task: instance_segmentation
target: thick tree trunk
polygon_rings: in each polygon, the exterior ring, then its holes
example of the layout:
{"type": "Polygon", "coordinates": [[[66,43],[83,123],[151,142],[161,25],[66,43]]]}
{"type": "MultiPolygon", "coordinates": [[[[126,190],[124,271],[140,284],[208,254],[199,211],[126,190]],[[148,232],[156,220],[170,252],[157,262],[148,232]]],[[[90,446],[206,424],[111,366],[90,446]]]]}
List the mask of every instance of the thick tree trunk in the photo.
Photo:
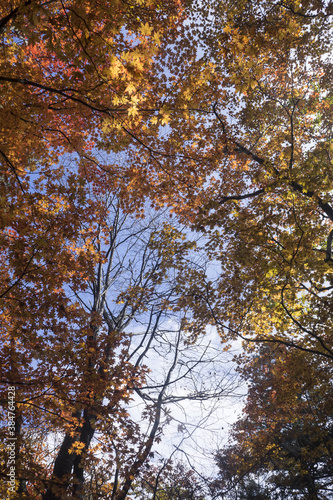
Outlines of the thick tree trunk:
{"type": "Polygon", "coordinates": [[[95,429],[94,424],[95,424],[96,416],[88,412],[88,410],[84,410],[84,422],[81,433],[80,438],[80,442],[84,443],[84,447],[83,452],[79,455],[75,455],[74,464],[74,497],[78,499],[83,498],[82,493],[83,486],[84,480],[84,473],[83,462],[85,454],[88,450],[92,439],[94,434],[95,429]]]}
{"type": "Polygon", "coordinates": [[[69,486],[69,482],[74,463],[75,455],[68,452],[72,446],[78,439],[69,435],[71,434],[66,434],[64,438],[56,459],[53,471],[51,483],[46,492],[43,496],[43,500],[61,500],[63,494],[69,486]]]}
{"type": "Polygon", "coordinates": [[[62,500],[68,488],[72,485],[73,497],[81,500],[84,478],[83,459],[89,447],[92,438],[94,434],[94,428],[95,416],[85,409],[83,413],[83,426],[78,429],[80,433],[79,438],[77,435],[72,436],[68,433],[66,433],[56,459],[53,471],[51,483],[43,497],[43,500],[62,500]],[[76,441],[84,444],[81,454],[70,453],[68,452],[76,441]]]}

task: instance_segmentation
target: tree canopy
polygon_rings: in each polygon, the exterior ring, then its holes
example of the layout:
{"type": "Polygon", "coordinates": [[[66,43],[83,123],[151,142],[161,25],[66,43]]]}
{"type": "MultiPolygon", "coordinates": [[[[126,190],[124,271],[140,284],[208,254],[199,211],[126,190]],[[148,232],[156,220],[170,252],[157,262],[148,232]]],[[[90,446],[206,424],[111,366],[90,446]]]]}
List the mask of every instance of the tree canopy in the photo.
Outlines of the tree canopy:
{"type": "Polygon", "coordinates": [[[272,347],[265,346],[254,352],[250,361],[245,365],[241,363],[242,375],[250,384],[244,415],[234,426],[232,436],[233,442],[217,454],[217,460],[220,470],[220,480],[217,484],[219,490],[225,492],[227,498],[234,498],[234,492],[249,494],[251,488],[265,498],[302,498],[306,499],[329,498],[332,493],[332,446],[333,442],[331,368],[330,363],[325,360],[319,362],[306,352],[288,352],[285,346],[272,347]]]}
{"type": "Polygon", "coordinates": [[[207,316],[213,315],[220,329],[227,337],[240,335],[249,340],[260,341],[276,341],[310,351],[319,356],[332,358],[331,314],[332,268],[331,250],[333,213],[331,204],[332,188],[331,129],[332,125],[331,50],[331,6],[320,2],[268,2],[239,2],[233,6],[227,2],[219,2],[209,28],[203,35],[206,46],[205,57],[214,61],[215,97],[210,110],[212,122],[207,130],[207,140],[214,141],[218,161],[214,178],[201,197],[194,224],[207,233],[209,256],[221,262],[221,274],[214,284],[202,283],[202,294],[209,306],[207,316]]]}
{"type": "MultiPolygon", "coordinates": [[[[235,427],[233,444],[220,455],[226,463],[223,480],[231,486],[237,476],[246,494],[268,496],[273,491],[282,498],[297,491],[306,498],[319,498],[331,478],[331,389],[333,284],[332,267],[333,212],[332,139],[332,2],[319,0],[255,1],[116,0],[3,0],[0,9],[0,204],[1,396],[4,420],[12,423],[16,459],[12,484],[5,448],[3,495],[50,500],[73,498],[125,500],[134,491],[170,416],[168,405],[186,398],[207,400],[224,395],[230,390],[220,366],[224,350],[240,337],[246,346],[239,370],[250,384],[246,415],[235,427]],[[215,325],[222,339],[218,357],[203,340],[207,325],[215,325]],[[265,476],[261,491],[253,481],[253,470],[265,476]],[[201,380],[212,373],[212,388],[201,380]],[[138,404],[136,416],[129,411],[133,401],[138,404]],[[8,393],[13,398],[8,411],[8,393]]],[[[156,498],[191,496],[192,473],[179,467],[162,477],[161,490],[153,479],[138,493],[156,498]]],[[[5,443],[9,426],[0,427],[5,443]]]]}

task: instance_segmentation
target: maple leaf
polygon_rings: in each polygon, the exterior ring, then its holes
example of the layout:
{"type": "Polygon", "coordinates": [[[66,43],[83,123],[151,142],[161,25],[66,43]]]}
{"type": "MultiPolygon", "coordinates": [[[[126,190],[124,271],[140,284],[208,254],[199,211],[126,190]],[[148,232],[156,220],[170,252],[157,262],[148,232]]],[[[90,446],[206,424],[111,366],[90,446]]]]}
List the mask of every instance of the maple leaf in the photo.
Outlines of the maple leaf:
{"type": "Polygon", "coordinates": [[[153,30],[153,28],[147,23],[140,25],[140,31],[143,36],[150,36],[153,30]]]}
{"type": "Polygon", "coordinates": [[[241,367],[242,374],[250,384],[244,416],[234,424],[232,432],[233,443],[216,454],[224,489],[230,488],[231,482],[241,481],[242,489],[248,488],[254,475],[263,476],[268,472],[270,480],[266,484],[266,495],[272,494],[277,487],[291,494],[301,494],[305,490],[309,496],[313,494],[309,476],[315,482],[318,493],[325,490],[332,465],[325,450],[325,441],[330,440],[331,428],[326,405],[330,406],[332,393],[331,384],[322,370],[323,365],[329,366],[325,360],[319,367],[317,361],[306,352],[291,353],[284,347],[274,347],[264,346],[256,350],[241,367]],[[317,417],[312,418],[315,410],[317,417]]]}

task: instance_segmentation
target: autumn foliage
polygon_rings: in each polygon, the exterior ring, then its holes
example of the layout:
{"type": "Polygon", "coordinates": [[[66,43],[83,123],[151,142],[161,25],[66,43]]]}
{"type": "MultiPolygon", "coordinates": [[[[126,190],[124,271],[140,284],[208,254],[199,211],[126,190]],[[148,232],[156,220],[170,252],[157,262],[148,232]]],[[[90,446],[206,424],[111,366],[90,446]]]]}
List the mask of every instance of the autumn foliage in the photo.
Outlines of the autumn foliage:
{"type": "Polygon", "coordinates": [[[206,191],[207,199],[199,209],[196,225],[207,230],[209,254],[221,262],[221,275],[214,285],[215,298],[207,296],[210,308],[221,330],[227,337],[240,335],[250,340],[279,340],[286,345],[309,350],[320,356],[332,358],[331,313],[331,285],[332,269],[331,250],[333,210],[331,204],[332,183],[331,170],[331,121],[332,113],[330,39],[331,6],[324,7],[320,2],[290,2],[280,4],[268,1],[255,4],[251,2],[221,3],[217,9],[218,15],[212,28],[215,37],[206,37],[207,53],[216,63],[215,75],[223,93],[211,109],[213,122],[208,135],[220,143],[219,164],[213,181],[206,191]]]}
{"type": "MultiPolygon", "coordinates": [[[[108,498],[125,498],[135,475],[150,453],[153,442],[160,432],[162,397],[171,378],[159,382],[160,392],[145,404],[146,421],[152,423],[147,435],[131,420],[125,408],[134,391],[144,384],[146,369],[140,364],[147,350],[146,337],[152,341],[169,305],[170,291],[163,281],[164,302],[157,290],[167,271],[156,271],[161,264],[158,248],[151,249],[154,227],[127,222],[123,209],[132,208],[134,192],[137,214],[149,187],[149,178],[135,166],[144,161],[140,152],[151,156],[151,148],[143,143],[142,134],[147,128],[147,122],[157,111],[160,96],[153,90],[160,45],[165,38],[174,36],[182,17],[182,6],[176,2],[139,2],[132,4],[120,2],[3,2],[1,8],[1,197],[1,257],[2,343],[1,360],[4,412],[6,418],[6,388],[15,386],[17,393],[15,411],[16,465],[16,497],[53,499],[71,495],[81,498],[84,469],[92,470],[104,443],[89,447],[98,422],[100,432],[109,436],[108,446],[116,457],[116,475],[113,483],[96,469],[91,490],[108,498]],[[124,330],[133,318],[144,313],[146,317],[142,340],[132,351],[142,349],[133,361],[129,352],[130,339],[124,330]],[[119,233],[136,248],[135,257],[125,263],[126,249],[119,241],[119,233]],[[106,295],[113,285],[113,311],[106,304],[106,295]],[[55,454],[50,441],[61,438],[55,454]],[[126,469],[120,480],[119,471],[122,466],[126,469]],[[124,444],[119,451],[118,439],[124,444]]],[[[2,493],[6,495],[7,485],[4,481],[2,493]]],[[[5,443],[6,427],[2,430],[5,443]]]]}
{"type": "MultiPolygon", "coordinates": [[[[199,341],[208,324],[218,328],[224,348],[240,337],[247,349],[239,369],[251,385],[245,415],[234,429],[235,444],[224,451],[223,489],[255,471],[265,476],[262,495],[271,494],[270,485],[278,485],[278,498],[300,491],[304,498],[317,498],[331,483],[331,366],[333,354],[332,317],[333,178],[332,173],[332,2],[318,0],[264,1],[100,0],[3,1],[0,8],[0,228],[1,372],[3,416],[6,422],[7,388],[15,386],[16,492],[10,497],[55,500],[70,498],[125,500],[135,488],[170,416],[166,402],[177,401],[176,380],[186,380],[186,397],[199,398],[196,367],[204,360],[199,341]],[[152,372],[156,354],[165,362],[164,372],[152,372]],[[140,401],[137,420],[130,410],[132,402],[140,401]]],[[[189,486],[174,493],[166,476],[160,498],[192,493],[189,486]]],[[[169,472],[180,478],[192,480],[191,472],[179,470],[169,472]]],[[[157,492],[148,480],[149,496],[157,492]]],[[[4,443],[8,428],[0,427],[4,443]]],[[[218,386],[207,397],[220,394],[218,386]]],[[[2,466],[5,482],[9,473],[2,466]]]]}
{"type": "Polygon", "coordinates": [[[244,415],[233,427],[232,444],[219,452],[216,457],[220,470],[220,482],[216,485],[233,499],[236,491],[240,495],[256,491],[260,498],[292,498],[295,494],[297,498],[308,499],[329,497],[332,487],[332,448],[333,444],[331,366],[325,361],[314,361],[308,353],[298,352],[290,352],[283,346],[273,348],[265,346],[252,354],[250,361],[241,368],[242,375],[250,384],[244,415]]]}

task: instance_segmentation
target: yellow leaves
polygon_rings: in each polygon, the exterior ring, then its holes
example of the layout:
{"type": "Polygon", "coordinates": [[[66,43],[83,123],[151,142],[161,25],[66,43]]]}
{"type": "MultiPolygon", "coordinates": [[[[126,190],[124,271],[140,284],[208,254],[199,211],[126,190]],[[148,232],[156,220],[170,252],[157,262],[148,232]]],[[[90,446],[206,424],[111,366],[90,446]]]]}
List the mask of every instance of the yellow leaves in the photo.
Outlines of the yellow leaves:
{"type": "Polygon", "coordinates": [[[150,120],[151,124],[156,125],[157,123],[161,123],[161,125],[166,125],[170,122],[171,116],[171,110],[168,106],[164,105],[159,112],[159,115],[155,115],[150,118],[150,120]]]}
{"type": "Polygon", "coordinates": [[[116,131],[120,131],[122,130],[122,126],[121,122],[115,119],[111,119],[107,118],[102,121],[101,130],[104,134],[111,134],[115,132],[116,131]]]}
{"type": "Polygon", "coordinates": [[[193,93],[193,89],[191,87],[187,87],[189,88],[186,88],[183,94],[183,99],[184,97],[185,101],[189,101],[192,99],[193,93]]]}
{"type": "Polygon", "coordinates": [[[130,106],[132,107],[128,108],[128,116],[132,117],[136,117],[138,114],[138,108],[135,106],[130,106]]]}
{"type": "Polygon", "coordinates": [[[81,455],[83,452],[85,448],[85,443],[81,442],[78,440],[71,445],[71,446],[69,450],[69,454],[81,455]]]}
{"type": "Polygon", "coordinates": [[[161,34],[159,32],[155,32],[153,36],[153,39],[156,45],[159,46],[160,46],[161,42],[161,34]]]}
{"type": "Polygon", "coordinates": [[[163,125],[167,125],[169,123],[170,119],[170,110],[167,110],[162,113],[161,124],[163,125]]]}
{"type": "Polygon", "coordinates": [[[142,22],[139,29],[139,30],[142,35],[145,36],[150,36],[152,32],[153,28],[154,27],[149,26],[149,24],[147,23],[143,24],[142,22]]]}
{"type": "MultiPolygon", "coordinates": [[[[129,94],[130,95],[134,94],[137,90],[137,89],[133,82],[130,82],[127,86],[125,90],[125,92],[129,94]]],[[[138,98],[135,99],[138,101],[138,98]]]]}
{"type": "Polygon", "coordinates": [[[125,66],[127,71],[130,75],[134,72],[141,73],[144,69],[146,63],[150,60],[149,54],[142,51],[140,46],[128,52],[123,52],[121,55],[121,59],[126,63],[125,66]]]}
{"type": "Polygon", "coordinates": [[[232,27],[230,26],[232,25],[227,25],[223,28],[223,32],[227,34],[228,34],[232,33],[234,28],[232,27]]]}
{"type": "Polygon", "coordinates": [[[50,197],[42,197],[38,200],[36,202],[36,206],[39,209],[40,213],[44,213],[50,215],[55,215],[64,210],[68,209],[69,205],[68,201],[57,196],[52,196],[50,197]]]}
{"type": "Polygon", "coordinates": [[[113,78],[117,78],[120,74],[122,71],[123,67],[121,63],[117,57],[113,55],[112,55],[110,59],[110,66],[108,72],[110,77],[113,78]]]}
{"type": "Polygon", "coordinates": [[[245,96],[247,96],[247,93],[248,87],[247,83],[238,83],[237,82],[236,87],[238,91],[239,92],[245,96]]]}
{"type": "Polygon", "coordinates": [[[105,134],[106,134],[110,131],[112,122],[111,121],[108,117],[107,119],[104,119],[101,126],[101,131],[105,134]]]}

